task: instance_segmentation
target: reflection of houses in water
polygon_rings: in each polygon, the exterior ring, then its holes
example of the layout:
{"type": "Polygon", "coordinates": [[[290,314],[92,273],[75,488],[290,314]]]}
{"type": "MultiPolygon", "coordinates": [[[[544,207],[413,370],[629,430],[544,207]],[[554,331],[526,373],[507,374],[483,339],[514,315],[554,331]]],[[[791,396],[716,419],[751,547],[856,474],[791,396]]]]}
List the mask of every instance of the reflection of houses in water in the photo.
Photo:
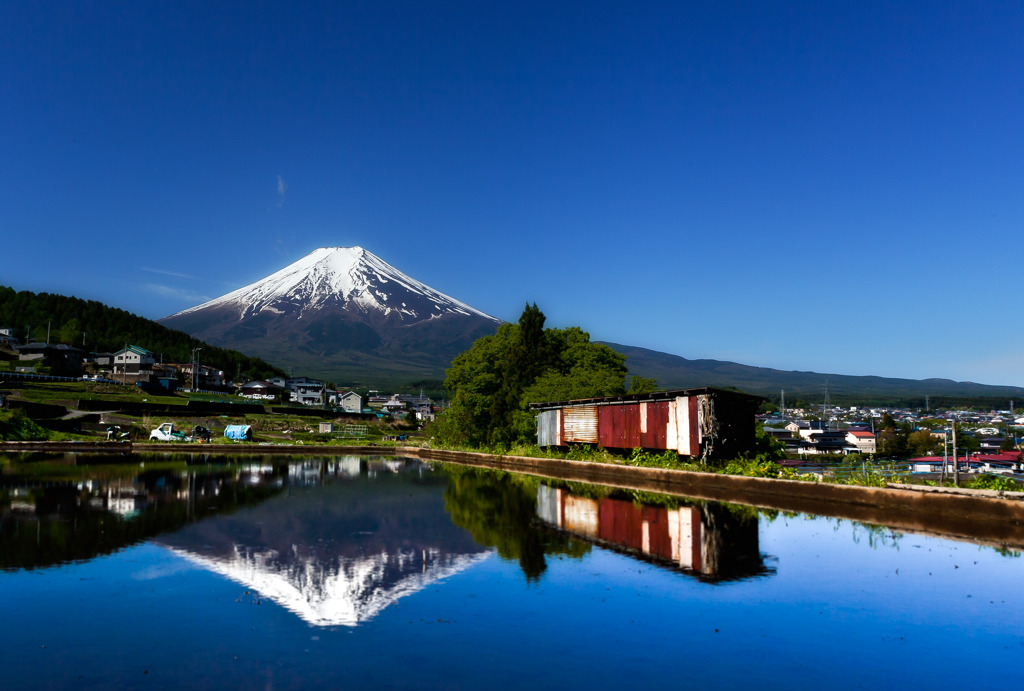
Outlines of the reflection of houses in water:
{"type": "Polygon", "coordinates": [[[130,517],[135,515],[147,505],[149,499],[142,488],[138,488],[132,483],[115,482],[108,485],[104,488],[98,498],[105,503],[106,510],[120,515],[124,517],[130,517]]]}
{"type": "Polygon", "coordinates": [[[371,478],[379,471],[398,473],[406,470],[405,461],[376,457],[342,456],[338,457],[305,459],[290,463],[288,467],[288,484],[294,486],[316,486],[322,484],[326,478],[357,478],[366,470],[371,478]]]}
{"type": "Polygon", "coordinates": [[[117,479],[112,481],[102,482],[91,480],[79,482],[76,487],[80,497],[84,497],[90,509],[110,512],[117,514],[123,518],[132,518],[149,505],[149,495],[144,485],[128,479],[117,479]]]}
{"type": "Polygon", "coordinates": [[[697,574],[703,579],[715,581],[739,579],[767,574],[775,571],[765,566],[759,549],[758,522],[755,514],[736,513],[722,505],[710,502],[695,506],[682,506],[670,509],[662,506],[639,506],[630,501],[608,498],[594,499],[572,495],[568,491],[541,485],[537,492],[537,514],[541,520],[551,526],[586,539],[597,544],[697,574]]]}
{"type": "Polygon", "coordinates": [[[136,474],[108,479],[38,481],[33,478],[4,477],[11,484],[0,489],[0,568],[39,568],[109,553],[161,533],[175,530],[188,523],[201,520],[208,515],[220,515],[260,501],[281,491],[284,482],[271,465],[260,471],[216,470],[199,474],[178,471],[142,470],[136,474]]]}

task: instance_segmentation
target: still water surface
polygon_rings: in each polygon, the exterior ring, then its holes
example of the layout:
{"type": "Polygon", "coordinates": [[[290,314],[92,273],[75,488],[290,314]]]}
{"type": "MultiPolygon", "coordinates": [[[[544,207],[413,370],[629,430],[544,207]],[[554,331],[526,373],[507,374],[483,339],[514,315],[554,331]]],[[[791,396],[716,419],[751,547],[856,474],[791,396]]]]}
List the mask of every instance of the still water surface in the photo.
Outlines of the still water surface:
{"type": "Polygon", "coordinates": [[[146,468],[84,464],[72,458],[53,463],[7,461],[0,486],[0,669],[4,688],[128,687],[285,688],[614,688],[660,684],[730,688],[1020,687],[1018,670],[1024,658],[1024,565],[1015,552],[828,519],[577,485],[546,483],[522,476],[390,458],[240,459],[228,466],[186,468],[151,457],[146,468]]]}

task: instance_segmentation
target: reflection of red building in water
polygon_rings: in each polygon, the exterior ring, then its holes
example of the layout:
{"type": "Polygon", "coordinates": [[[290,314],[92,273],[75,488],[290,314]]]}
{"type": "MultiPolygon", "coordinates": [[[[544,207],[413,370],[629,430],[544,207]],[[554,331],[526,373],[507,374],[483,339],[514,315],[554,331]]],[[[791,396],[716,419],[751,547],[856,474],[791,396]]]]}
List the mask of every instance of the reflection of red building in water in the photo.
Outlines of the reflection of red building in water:
{"type": "Polygon", "coordinates": [[[718,504],[712,503],[668,509],[656,506],[638,506],[632,502],[610,498],[592,499],[573,495],[565,490],[542,486],[538,489],[537,514],[547,524],[610,548],[635,554],[685,570],[695,572],[711,580],[735,579],[768,573],[759,551],[757,516],[753,514],[738,515],[718,504]]]}

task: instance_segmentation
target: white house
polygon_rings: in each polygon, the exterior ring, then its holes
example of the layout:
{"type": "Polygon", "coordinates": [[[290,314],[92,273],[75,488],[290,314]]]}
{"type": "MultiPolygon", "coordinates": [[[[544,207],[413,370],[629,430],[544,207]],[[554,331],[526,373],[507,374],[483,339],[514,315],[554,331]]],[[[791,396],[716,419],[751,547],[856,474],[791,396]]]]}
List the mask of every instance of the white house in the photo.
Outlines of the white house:
{"type": "Polygon", "coordinates": [[[877,440],[876,435],[869,431],[865,430],[852,430],[847,432],[846,437],[846,443],[855,448],[857,453],[872,454],[876,453],[877,440]]]}
{"type": "Polygon", "coordinates": [[[113,374],[115,378],[146,379],[152,376],[155,358],[152,352],[135,345],[130,345],[115,353],[113,359],[113,374]]]}
{"type": "Polygon", "coordinates": [[[336,399],[336,405],[340,406],[346,413],[361,413],[364,405],[362,396],[355,392],[350,391],[340,395],[336,399]]]}

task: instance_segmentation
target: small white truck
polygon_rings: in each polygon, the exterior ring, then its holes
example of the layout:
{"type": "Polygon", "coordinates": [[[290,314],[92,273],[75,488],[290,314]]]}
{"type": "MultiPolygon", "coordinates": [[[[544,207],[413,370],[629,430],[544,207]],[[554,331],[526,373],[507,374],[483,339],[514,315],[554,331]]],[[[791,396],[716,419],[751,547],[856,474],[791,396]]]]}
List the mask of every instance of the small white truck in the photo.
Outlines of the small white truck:
{"type": "Polygon", "coordinates": [[[190,441],[183,431],[174,430],[174,423],[170,422],[165,422],[157,428],[152,430],[149,436],[149,441],[190,441]]]}

